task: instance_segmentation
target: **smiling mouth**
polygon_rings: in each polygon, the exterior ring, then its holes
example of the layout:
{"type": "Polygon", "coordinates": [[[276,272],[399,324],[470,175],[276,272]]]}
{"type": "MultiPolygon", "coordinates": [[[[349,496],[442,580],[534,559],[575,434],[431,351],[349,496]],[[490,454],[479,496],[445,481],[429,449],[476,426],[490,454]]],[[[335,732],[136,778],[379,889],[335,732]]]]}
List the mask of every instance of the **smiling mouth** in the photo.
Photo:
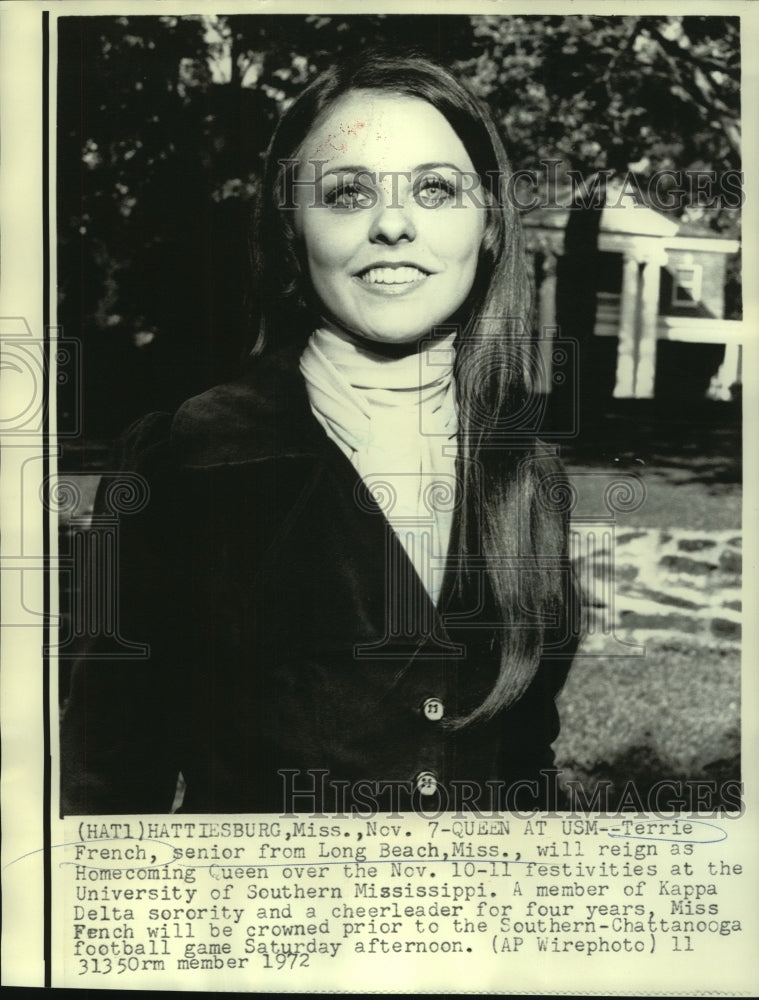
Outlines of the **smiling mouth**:
{"type": "Polygon", "coordinates": [[[404,265],[395,267],[386,266],[372,267],[362,272],[358,276],[361,281],[373,285],[406,285],[419,283],[428,277],[429,273],[411,265],[404,265]]]}

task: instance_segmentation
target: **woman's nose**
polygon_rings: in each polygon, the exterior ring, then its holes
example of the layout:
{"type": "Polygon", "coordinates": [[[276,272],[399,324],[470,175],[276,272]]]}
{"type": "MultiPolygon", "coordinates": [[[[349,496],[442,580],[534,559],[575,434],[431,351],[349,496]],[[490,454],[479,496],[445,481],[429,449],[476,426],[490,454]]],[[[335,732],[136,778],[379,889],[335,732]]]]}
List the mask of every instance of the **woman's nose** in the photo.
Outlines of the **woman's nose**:
{"type": "Polygon", "coordinates": [[[395,191],[385,193],[374,208],[369,233],[369,239],[373,242],[392,244],[402,241],[413,241],[417,235],[416,224],[414,220],[414,201],[411,192],[401,193],[395,191]]]}

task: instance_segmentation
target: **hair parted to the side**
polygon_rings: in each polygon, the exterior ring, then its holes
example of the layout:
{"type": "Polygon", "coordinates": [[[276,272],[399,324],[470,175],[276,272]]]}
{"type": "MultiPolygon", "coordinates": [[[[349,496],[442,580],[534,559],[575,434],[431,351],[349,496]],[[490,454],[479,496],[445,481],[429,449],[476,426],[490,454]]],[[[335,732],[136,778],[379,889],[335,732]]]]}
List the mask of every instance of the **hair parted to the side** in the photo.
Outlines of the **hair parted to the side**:
{"type": "Polygon", "coordinates": [[[459,413],[460,525],[451,546],[457,546],[460,585],[471,572],[471,557],[480,557],[487,567],[487,580],[503,625],[499,632],[501,668],[488,697],[451,725],[462,726],[490,717],[519,698],[536,674],[545,646],[563,645],[565,659],[576,643],[574,588],[567,564],[568,511],[564,502],[552,503],[563,475],[556,456],[519,427],[519,414],[529,410],[530,390],[527,371],[532,333],[532,286],[518,213],[507,193],[512,168],[488,110],[448,70],[423,57],[379,51],[337,64],[314,80],[283,114],[270,144],[255,220],[253,254],[259,313],[257,336],[251,356],[280,348],[284,342],[304,343],[319,321],[319,304],[313,298],[303,257],[286,203],[285,175],[314,125],[339,98],[352,91],[380,90],[425,100],[443,115],[464,144],[480,180],[487,218],[473,290],[457,323],[455,378],[459,413]]]}

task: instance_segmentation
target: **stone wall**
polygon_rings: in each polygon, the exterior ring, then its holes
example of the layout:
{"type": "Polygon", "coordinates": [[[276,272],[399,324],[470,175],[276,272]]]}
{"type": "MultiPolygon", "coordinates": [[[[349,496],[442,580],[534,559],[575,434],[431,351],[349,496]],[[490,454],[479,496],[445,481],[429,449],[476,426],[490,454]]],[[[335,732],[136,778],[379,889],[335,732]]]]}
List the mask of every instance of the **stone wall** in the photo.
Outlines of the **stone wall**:
{"type": "Polygon", "coordinates": [[[700,644],[737,647],[741,638],[741,534],[734,530],[713,532],[643,528],[621,528],[604,524],[594,525],[581,523],[572,525],[572,553],[588,612],[586,648],[610,649],[617,642],[636,644],[648,638],[675,638],[700,644]]]}

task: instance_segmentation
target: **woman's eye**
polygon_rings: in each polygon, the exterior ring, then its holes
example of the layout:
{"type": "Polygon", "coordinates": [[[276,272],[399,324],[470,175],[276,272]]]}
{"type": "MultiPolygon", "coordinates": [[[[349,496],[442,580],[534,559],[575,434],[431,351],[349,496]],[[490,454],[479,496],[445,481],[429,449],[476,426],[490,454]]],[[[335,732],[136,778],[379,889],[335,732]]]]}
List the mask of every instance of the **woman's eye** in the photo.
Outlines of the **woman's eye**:
{"type": "Polygon", "coordinates": [[[417,201],[425,207],[435,207],[443,204],[455,196],[455,188],[453,184],[439,175],[434,175],[421,178],[416,186],[415,195],[417,201]]]}
{"type": "Polygon", "coordinates": [[[372,207],[376,202],[376,196],[372,190],[364,186],[353,183],[344,183],[336,186],[332,191],[327,194],[325,199],[327,204],[332,207],[345,209],[364,208],[372,207]]]}

